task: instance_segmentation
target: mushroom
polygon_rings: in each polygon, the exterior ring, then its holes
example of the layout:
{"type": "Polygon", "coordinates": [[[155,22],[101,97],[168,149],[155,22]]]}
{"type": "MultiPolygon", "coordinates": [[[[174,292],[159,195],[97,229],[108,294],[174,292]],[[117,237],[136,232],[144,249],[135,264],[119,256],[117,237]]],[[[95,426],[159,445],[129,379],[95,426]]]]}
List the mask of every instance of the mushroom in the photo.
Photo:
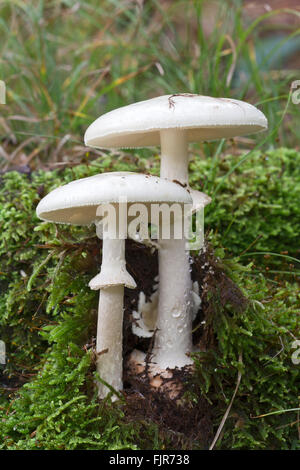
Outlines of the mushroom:
{"type": "MultiPolygon", "coordinates": [[[[188,187],[188,143],[226,138],[264,131],[267,127],[267,121],[263,113],[250,104],[238,100],[187,94],[175,94],[161,96],[129,105],[104,114],[90,125],[85,134],[85,144],[92,147],[105,148],[134,148],[161,145],[161,163],[160,176],[179,183],[189,190],[193,198],[195,211],[199,206],[199,200],[203,200],[203,194],[188,187]]],[[[192,286],[188,254],[186,247],[186,240],[181,240],[164,240],[159,251],[159,294],[158,321],[153,353],[153,360],[161,369],[180,367],[193,363],[186,353],[192,351],[191,319],[190,308],[192,286]],[[180,343],[174,340],[173,327],[168,329],[171,316],[182,319],[180,343]]],[[[173,323],[175,330],[179,321],[173,323]]],[[[200,201],[200,207],[204,206],[200,201]]]]}
{"type": "MultiPolygon", "coordinates": [[[[192,199],[188,192],[179,185],[157,177],[127,172],[117,172],[115,173],[105,173],[82,179],[77,180],[54,190],[41,200],[36,209],[38,217],[44,220],[62,223],[81,225],[96,224],[98,236],[103,238],[102,259],[101,271],[89,283],[90,288],[95,290],[100,289],[96,348],[97,358],[97,372],[103,380],[117,391],[123,389],[122,376],[122,336],[124,287],[135,288],[136,283],[126,269],[125,254],[125,239],[131,224],[127,225],[127,215],[131,216],[130,222],[134,222],[134,203],[141,203],[147,212],[147,218],[144,222],[148,228],[148,212],[153,203],[166,203],[170,205],[175,203],[192,205],[192,199]],[[108,214],[105,219],[103,214],[108,214]]],[[[98,386],[98,394],[101,399],[108,394],[109,389],[102,381],[98,386]]]]}

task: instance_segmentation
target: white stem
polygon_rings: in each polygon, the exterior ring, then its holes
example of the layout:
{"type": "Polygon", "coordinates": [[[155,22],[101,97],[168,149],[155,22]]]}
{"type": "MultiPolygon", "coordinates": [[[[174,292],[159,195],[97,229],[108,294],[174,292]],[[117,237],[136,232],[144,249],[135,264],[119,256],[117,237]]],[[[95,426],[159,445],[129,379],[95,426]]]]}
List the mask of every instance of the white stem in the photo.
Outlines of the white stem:
{"type": "MultiPolygon", "coordinates": [[[[122,378],[123,368],[122,349],[123,337],[122,333],[123,325],[123,308],[124,286],[120,285],[100,290],[98,317],[97,336],[97,343],[96,347],[97,357],[97,371],[100,377],[109,384],[116,390],[123,390],[123,384],[122,378]]],[[[98,383],[98,396],[103,399],[110,391],[103,383],[98,383]]]]}
{"type": "MultiPolygon", "coordinates": [[[[124,285],[120,284],[101,288],[100,293],[98,314],[97,337],[96,349],[97,357],[97,371],[100,377],[112,386],[115,390],[122,390],[123,386],[122,377],[123,368],[122,351],[122,343],[123,315],[124,285]]],[[[103,248],[101,272],[105,272],[106,269],[110,271],[113,266],[118,269],[125,265],[125,239],[116,240],[103,239],[103,248]]],[[[98,385],[98,397],[103,398],[109,393],[109,389],[100,382],[98,385]]]]}
{"type": "Polygon", "coordinates": [[[126,270],[125,249],[125,239],[103,239],[102,255],[102,259],[101,272],[109,270],[110,271],[113,269],[115,272],[116,278],[120,270],[126,270]]]}
{"type": "Polygon", "coordinates": [[[188,185],[188,142],[185,130],[175,129],[168,129],[160,132],[161,146],[161,161],[160,176],[167,179],[179,181],[180,183],[188,185]]]}
{"type": "MultiPolygon", "coordinates": [[[[159,296],[157,329],[155,339],[152,362],[156,363],[161,369],[181,367],[194,362],[185,354],[192,351],[191,291],[192,287],[190,272],[189,255],[185,248],[186,239],[178,240],[160,240],[159,261],[159,296]]],[[[188,185],[188,145],[185,132],[177,129],[161,131],[161,168],[160,177],[175,180],[188,185]]]]}
{"type": "Polygon", "coordinates": [[[190,267],[188,258],[188,254],[185,250],[185,239],[181,240],[163,240],[160,242],[159,259],[159,296],[157,328],[154,345],[152,362],[156,363],[161,369],[181,367],[194,362],[185,354],[192,351],[192,339],[191,288],[190,267]]]}

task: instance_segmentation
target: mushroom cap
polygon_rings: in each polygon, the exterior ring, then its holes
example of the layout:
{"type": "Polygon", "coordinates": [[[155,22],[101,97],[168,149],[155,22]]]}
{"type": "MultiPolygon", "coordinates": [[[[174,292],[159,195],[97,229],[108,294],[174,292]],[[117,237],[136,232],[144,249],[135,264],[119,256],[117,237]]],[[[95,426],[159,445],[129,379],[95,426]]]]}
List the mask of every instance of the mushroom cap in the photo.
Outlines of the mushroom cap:
{"type": "Polygon", "coordinates": [[[126,198],[126,203],[173,203],[192,204],[192,199],[188,191],[180,185],[174,182],[154,176],[147,175],[130,172],[112,172],[110,173],[104,173],[82,179],[76,180],[53,190],[40,201],[36,209],[37,216],[43,220],[78,225],[88,225],[95,221],[97,208],[100,204],[119,203],[121,198],[126,198]]]}
{"type": "Polygon", "coordinates": [[[190,193],[193,200],[193,204],[192,213],[194,213],[210,204],[212,200],[210,196],[209,196],[205,193],[198,191],[199,190],[190,189],[190,193]]]}
{"type": "Polygon", "coordinates": [[[123,148],[144,147],[156,145],[160,145],[160,131],[168,129],[186,129],[188,142],[194,142],[206,140],[214,140],[259,132],[267,129],[267,120],[263,113],[251,104],[238,100],[226,98],[217,98],[199,95],[183,94],[166,95],[139,102],[116,109],[101,116],[88,127],[84,139],[87,146],[103,148],[123,148]]]}

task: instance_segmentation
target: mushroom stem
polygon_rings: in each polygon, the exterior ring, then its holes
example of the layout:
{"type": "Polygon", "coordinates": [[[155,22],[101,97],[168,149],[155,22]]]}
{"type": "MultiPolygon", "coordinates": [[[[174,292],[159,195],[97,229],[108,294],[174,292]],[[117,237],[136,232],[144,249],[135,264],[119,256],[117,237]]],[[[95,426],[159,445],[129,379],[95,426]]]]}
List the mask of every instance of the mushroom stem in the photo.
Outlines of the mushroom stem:
{"type": "Polygon", "coordinates": [[[183,367],[194,362],[185,354],[192,351],[192,343],[191,286],[188,255],[185,249],[185,240],[171,239],[173,240],[161,240],[159,254],[159,298],[158,309],[157,330],[155,334],[155,342],[153,350],[152,362],[156,363],[160,369],[183,367]]]}
{"type": "MultiPolygon", "coordinates": [[[[160,240],[159,259],[159,295],[157,329],[155,337],[152,362],[156,363],[161,369],[181,367],[194,362],[185,354],[192,351],[192,338],[191,297],[192,284],[190,274],[189,255],[186,249],[186,239],[160,240]]],[[[161,169],[160,176],[170,180],[176,180],[183,184],[188,185],[188,157],[186,131],[177,129],[161,130],[161,169]]]]}
{"type": "MultiPolygon", "coordinates": [[[[122,378],[123,372],[123,361],[122,357],[123,349],[122,345],[123,341],[123,316],[124,286],[131,288],[135,288],[136,284],[133,278],[126,270],[125,249],[125,237],[127,233],[127,220],[119,213],[121,204],[118,203],[116,215],[115,211],[108,211],[108,217],[107,221],[106,232],[103,238],[101,272],[91,280],[89,284],[90,288],[95,289],[101,289],[99,301],[98,316],[96,349],[97,357],[97,371],[100,377],[109,384],[116,390],[123,390],[123,384],[122,378]],[[118,224],[115,216],[118,215],[118,224]]],[[[98,382],[98,394],[99,398],[103,398],[111,391],[103,384],[98,382]]],[[[105,212],[109,207],[103,206],[105,212]]],[[[115,395],[111,399],[116,400],[115,395]]]]}
{"type": "Polygon", "coordinates": [[[161,150],[161,159],[160,176],[167,179],[179,181],[180,183],[188,185],[188,143],[186,131],[177,129],[160,130],[161,150]]]}
{"type": "MultiPolygon", "coordinates": [[[[120,271],[126,270],[125,263],[125,239],[109,239],[103,238],[101,274],[102,279],[99,302],[96,347],[97,359],[97,371],[100,377],[112,386],[115,390],[122,390],[123,386],[122,379],[122,342],[123,314],[124,284],[118,284],[117,277],[120,271]],[[115,280],[111,277],[114,270],[115,280]]],[[[103,398],[108,394],[109,390],[104,384],[98,383],[98,397],[103,398]]]]}
{"type": "MultiPolygon", "coordinates": [[[[123,385],[122,376],[123,370],[122,349],[123,309],[124,285],[119,285],[100,289],[100,293],[98,314],[97,337],[96,351],[97,355],[97,371],[100,377],[109,384],[116,390],[123,390],[123,385]]],[[[98,382],[98,394],[99,398],[103,398],[111,391],[103,384],[98,382]]]]}

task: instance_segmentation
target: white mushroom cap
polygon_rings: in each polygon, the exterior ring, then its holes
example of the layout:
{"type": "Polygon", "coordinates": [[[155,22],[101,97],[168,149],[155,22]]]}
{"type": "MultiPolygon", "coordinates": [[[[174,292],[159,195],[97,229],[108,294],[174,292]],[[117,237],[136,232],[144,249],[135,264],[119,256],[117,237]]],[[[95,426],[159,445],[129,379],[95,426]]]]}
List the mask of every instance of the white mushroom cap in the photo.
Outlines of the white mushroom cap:
{"type": "Polygon", "coordinates": [[[190,189],[190,193],[193,200],[193,204],[192,213],[194,213],[210,204],[212,200],[210,196],[209,196],[205,193],[198,191],[199,190],[190,189]]]}
{"type": "Polygon", "coordinates": [[[104,114],[91,124],[87,130],[84,139],[87,146],[106,148],[126,148],[151,146],[160,144],[160,131],[168,129],[187,129],[187,141],[192,142],[232,137],[259,132],[267,129],[267,120],[263,113],[251,104],[238,100],[226,98],[217,98],[199,95],[181,94],[166,95],[128,105],[104,114]]]}
{"type": "Polygon", "coordinates": [[[78,225],[88,225],[95,221],[97,208],[101,204],[114,203],[118,203],[122,197],[126,197],[128,203],[140,202],[141,203],[160,203],[164,202],[171,203],[175,202],[185,204],[192,204],[192,199],[188,191],[180,185],[170,181],[153,176],[128,172],[114,172],[100,174],[71,182],[52,191],[40,201],[37,207],[36,212],[39,218],[43,220],[78,225]]]}

